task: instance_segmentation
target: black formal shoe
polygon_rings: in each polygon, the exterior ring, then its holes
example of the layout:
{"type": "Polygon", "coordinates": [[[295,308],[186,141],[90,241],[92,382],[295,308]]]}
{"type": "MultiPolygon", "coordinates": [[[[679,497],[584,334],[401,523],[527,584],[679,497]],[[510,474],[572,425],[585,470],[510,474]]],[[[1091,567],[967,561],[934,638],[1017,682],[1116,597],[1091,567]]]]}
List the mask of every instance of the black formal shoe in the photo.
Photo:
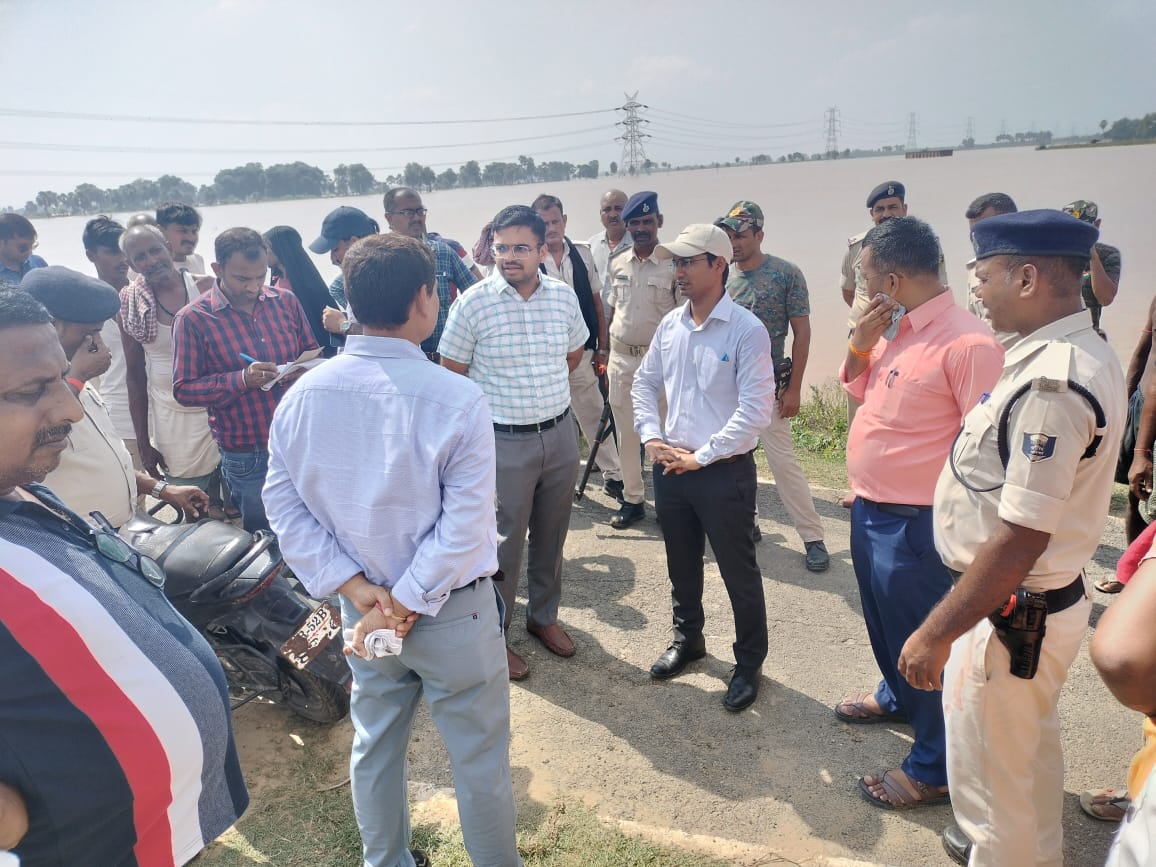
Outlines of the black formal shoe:
{"type": "Polygon", "coordinates": [[[650,670],[651,677],[655,679],[667,679],[676,676],[691,662],[706,657],[705,641],[701,636],[696,640],[687,642],[683,641],[676,641],[655,661],[650,670]]]}
{"type": "Polygon", "coordinates": [[[624,484],[622,480],[609,479],[604,481],[603,488],[603,492],[615,498],[620,503],[624,502],[624,484]]]}
{"type": "Polygon", "coordinates": [[[737,712],[749,707],[757,698],[761,673],[761,667],[751,667],[737,664],[734,669],[728,689],[723,701],[725,707],[728,711],[737,712]]]}
{"type": "Polygon", "coordinates": [[[828,570],[830,560],[828,551],[823,540],[818,540],[805,543],[806,554],[805,559],[805,565],[808,570],[814,572],[822,572],[828,570]]]}
{"type": "Polygon", "coordinates": [[[953,861],[965,867],[969,861],[973,843],[959,827],[953,824],[945,828],[941,835],[943,846],[945,851],[953,861]]]}
{"type": "Polygon", "coordinates": [[[416,867],[431,867],[431,862],[427,854],[423,850],[415,849],[409,849],[410,853],[414,860],[416,867]]]}
{"type": "Polygon", "coordinates": [[[645,507],[643,503],[636,504],[624,502],[618,511],[611,519],[609,523],[612,528],[619,530],[625,529],[632,525],[644,519],[645,515],[645,507]]]}

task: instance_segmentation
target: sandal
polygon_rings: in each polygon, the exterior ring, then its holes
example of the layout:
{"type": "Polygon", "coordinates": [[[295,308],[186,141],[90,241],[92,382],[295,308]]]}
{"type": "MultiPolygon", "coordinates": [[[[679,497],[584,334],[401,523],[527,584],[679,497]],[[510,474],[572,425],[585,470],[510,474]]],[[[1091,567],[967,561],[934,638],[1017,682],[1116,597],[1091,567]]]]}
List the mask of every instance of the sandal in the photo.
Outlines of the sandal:
{"type": "Polygon", "coordinates": [[[879,710],[873,710],[865,705],[866,700],[874,698],[874,692],[861,692],[851,697],[845,698],[834,707],[834,712],[837,718],[846,723],[855,724],[907,723],[907,716],[901,712],[890,712],[879,710]]]}
{"type": "Polygon", "coordinates": [[[942,805],[950,802],[949,791],[923,783],[910,777],[900,769],[892,769],[874,777],[865,776],[859,779],[858,784],[861,793],[870,803],[879,808],[898,811],[942,805]],[[883,787],[886,800],[872,792],[871,787],[883,787]]]}
{"type": "Polygon", "coordinates": [[[1102,593],[1109,594],[1115,594],[1121,592],[1125,585],[1113,577],[1107,577],[1093,583],[1094,588],[1102,593]]]}
{"type": "Polygon", "coordinates": [[[1098,791],[1086,790],[1079,796],[1079,804],[1081,808],[1088,816],[1099,821],[1117,823],[1122,821],[1131,805],[1131,801],[1127,794],[1118,794],[1114,788],[1108,788],[1098,791]]]}

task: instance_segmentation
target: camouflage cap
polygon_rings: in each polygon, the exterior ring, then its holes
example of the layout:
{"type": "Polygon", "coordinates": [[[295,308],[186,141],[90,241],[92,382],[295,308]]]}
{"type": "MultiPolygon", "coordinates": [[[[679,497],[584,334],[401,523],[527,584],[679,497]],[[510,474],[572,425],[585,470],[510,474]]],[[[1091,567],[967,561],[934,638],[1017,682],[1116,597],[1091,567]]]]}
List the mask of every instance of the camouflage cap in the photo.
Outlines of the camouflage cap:
{"type": "Polygon", "coordinates": [[[1095,202],[1084,200],[1077,200],[1065,205],[1062,209],[1064,212],[1085,222],[1090,223],[1094,223],[1098,218],[1098,207],[1095,202]]]}
{"type": "Polygon", "coordinates": [[[726,215],[715,221],[715,225],[731,229],[736,232],[741,232],[750,227],[761,230],[764,225],[764,216],[760,207],[754,202],[743,200],[735,203],[726,215]]]}

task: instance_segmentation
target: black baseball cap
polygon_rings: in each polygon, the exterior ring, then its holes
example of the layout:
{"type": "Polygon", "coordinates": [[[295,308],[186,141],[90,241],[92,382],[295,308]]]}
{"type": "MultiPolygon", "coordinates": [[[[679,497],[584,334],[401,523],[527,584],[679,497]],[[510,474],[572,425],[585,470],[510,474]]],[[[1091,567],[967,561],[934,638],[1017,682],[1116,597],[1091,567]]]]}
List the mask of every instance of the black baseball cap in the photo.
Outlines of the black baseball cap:
{"type": "Polygon", "coordinates": [[[342,241],[355,237],[363,237],[380,232],[377,223],[364,212],[354,207],[342,206],[332,211],[324,218],[320,236],[308,246],[313,253],[322,254],[329,252],[342,241]]]}

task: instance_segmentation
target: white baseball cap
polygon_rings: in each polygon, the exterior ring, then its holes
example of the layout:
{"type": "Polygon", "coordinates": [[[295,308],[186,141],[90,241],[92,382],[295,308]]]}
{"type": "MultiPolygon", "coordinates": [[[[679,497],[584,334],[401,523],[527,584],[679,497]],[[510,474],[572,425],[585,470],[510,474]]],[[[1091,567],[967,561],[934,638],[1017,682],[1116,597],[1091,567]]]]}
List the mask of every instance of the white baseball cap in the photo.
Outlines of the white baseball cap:
{"type": "Polygon", "coordinates": [[[731,262],[733,250],[730,239],[721,228],[710,224],[692,224],[683,229],[674,242],[658,245],[654,252],[655,257],[661,260],[676,258],[688,258],[705,253],[711,254],[724,259],[728,264],[731,262]]]}

